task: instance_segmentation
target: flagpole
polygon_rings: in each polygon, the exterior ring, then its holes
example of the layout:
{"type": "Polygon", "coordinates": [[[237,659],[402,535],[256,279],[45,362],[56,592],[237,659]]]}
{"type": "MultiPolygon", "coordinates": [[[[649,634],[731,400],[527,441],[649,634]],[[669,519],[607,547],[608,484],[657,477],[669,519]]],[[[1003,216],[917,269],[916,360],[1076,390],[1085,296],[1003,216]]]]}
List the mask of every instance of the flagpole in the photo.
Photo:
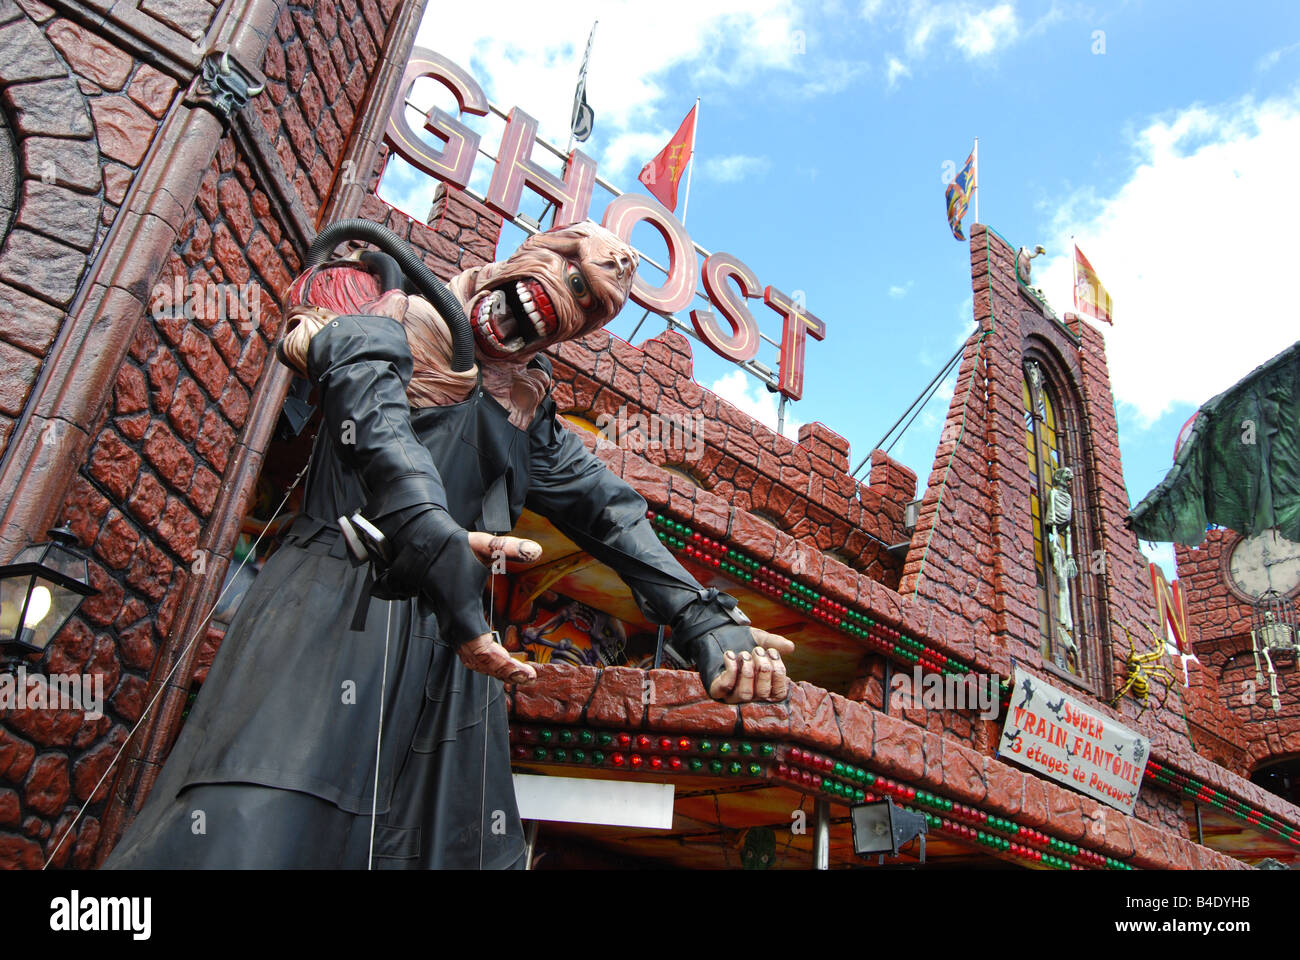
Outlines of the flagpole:
{"type": "MultiPolygon", "coordinates": [[[[586,46],[580,72],[579,87],[585,97],[585,78],[596,27],[598,26],[598,20],[593,22],[586,46]]],[[[574,117],[571,113],[569,137],[565,152],[565,168],[567,173],[567,163],[569,155],[573,149],[574,139],[574,117]]],[[[575,96],[575,113],[578,106],[578,98],[575,96]]]]}
{"type": "MultiPolygon", "coordinates": [[[[567,176],[569,158],[572,152],[575,139],[574,130],[574,122],[580,99],[585,100],[585,79],[595,31],[599,20],[595,20],[589,34],[580,71],[578,89],[575,93],[575,99],[574,110],[571,114],[568,140],[564,154],[564,158],[562,166],[562,177],[567,176]]],[[[552,228],[558,216],[559,206],[549,201],[539,217],[539,222],[554,205],[552,228]]]]}
{"type": "Polygon", "coordinates": [[[697,97],[695,108],[695,119],[692,130],[692,151],[688,163],[688,171],[686,187],[683,203],[683,213],[680,221],[684,227],[687,214],[693,169],[693,165],[698,129],[700,98],[697,97]]]}
{"type": "Polygon", "coordinates": [[[978,137],[974,138],[974,177],[975,181],[974,200],[974,222],[979,224],[979,197],[981,182],[979,177],[978,142],[978,137]]]}
{"type": "Polygon", "coordinates": [[[1075,310],[1077,314],[1078,308],[1078,253],[1074,235],[1071,235],[1072,249],[1073,302],[1075,310]]]}

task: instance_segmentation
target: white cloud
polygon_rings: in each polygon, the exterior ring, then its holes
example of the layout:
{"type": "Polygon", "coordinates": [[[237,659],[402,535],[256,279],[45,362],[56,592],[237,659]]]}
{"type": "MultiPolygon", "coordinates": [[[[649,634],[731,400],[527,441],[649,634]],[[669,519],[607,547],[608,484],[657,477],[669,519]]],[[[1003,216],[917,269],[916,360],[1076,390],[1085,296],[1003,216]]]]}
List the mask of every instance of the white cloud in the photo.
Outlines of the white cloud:
{"type": "Polygon", "coordinates": [[[969,57],[985,56],[993,52],[999,46],[1010,42],[1016,38],[1018,31],[1014,8],[1007,3],[972,14],[965,14],[959,27],[954,30],[953,43],[969,57]]]}
{"type": "Polygon", "coordinates": [[[632,181],[646,163],[653,159],[665,146],[675,131],[662,128],[652,132],[627,132],[615,136],[604,150],[599,167],[599,174],[607,178],[620,177],[628,182],[620,185],[624,189],[637,186],[632,181]]]}
{"type": "MultiPolygon", "coordinates": [[[[776,394],[770,393],[762,383],[742,370],[737,369],[727,373],[707,387],[719,396],[775,431],[777,422],[778,398],[776,394]]],[[[797,440],[799,427],[803,424],[791,415],[791,406],[787,404],[783,435],[792,440],[797,440]]]]}
{"type": "Polygon", "coordinates": [[[1214,107],[1194,106],[1151,121],[1134,139],[1135,166],[1127,182],[1110,196],[1101,196],[1092,188],[1081,189],[1061,203],[1052,221],[1051,257],[1034,275],[1060,313],[1072,307],[1072,233],[1113,297],[1115,327],[1104,326],[1112,385],[1118,403],[1131,405],[1143,430],[1180,402],[1197,407],[1294,342],[1297,335],[1293,301],[1282,283],[1294,271],[1295,227],[1285,208],[1285,186],[1292,179],[1294,158],[1300,154],[1300,92],[1258,103],[1250,98],[1214,107]]]}
{"type": "Polygon", "coordinates": [[[907,11],[907,40],[909,51],[916,57],[925,53],[932,39],[942,36],[946,37],[950,45],[969,59],[985,57],[1015,40],[1020,33],[1014,6],[1008,2],[981,9],[977,4],[966,2],[931,4],[913,3],[907,11]]]}
{"type": "Polygon", "coordinates": [[[906,284],[900,285],[896,284],[892,285],[888,288],[888,295],[894,299],[903,299],[914,285],[914,281],[910,280],[906,284]]]}
{"type": "Polygon", "coordinates": [[[886,89],[894,90],[904,78],[912,77],[912,67],[938,49],[947,49],[972,62],[989,63],[999,51],[1024,37],[1038,33],[1061,16],[1055,2],[1047,13],[1022,31],[1014,2],[1002,2],[987,6],[973,0],[956,0],[952,2],[930,3],[925,0],[893,0],[888,6],[881,0],[866,0],[860,11],[861,17],[870,23],[874,31],[894,37],[904,46],[901,54],[888,54],[885,58],[886,89]]]}
{"type": "Polygon", "coordinates": [[[759,157],[737,154],[728,156],[703,158],[698,165],[701,178],[725,183],[736,182],[764,173],[771,164],[766,157],[759,157]]]}
{"type": "Polygon", "coordinates": [[[1284,57],[1300,49],[1300,42],[1273,50],[1260,59],[1256,66],[1257,71],[1262,72],[1268,70],[1274,66],[1284,57]]]}
{"type": "Polygon", "coordinates": [[[901,77],[911,77],[911,70],[900,60],[897,57],[889,56],[887,66],[887,82],[890,89],[894,88],[901,77]]]}

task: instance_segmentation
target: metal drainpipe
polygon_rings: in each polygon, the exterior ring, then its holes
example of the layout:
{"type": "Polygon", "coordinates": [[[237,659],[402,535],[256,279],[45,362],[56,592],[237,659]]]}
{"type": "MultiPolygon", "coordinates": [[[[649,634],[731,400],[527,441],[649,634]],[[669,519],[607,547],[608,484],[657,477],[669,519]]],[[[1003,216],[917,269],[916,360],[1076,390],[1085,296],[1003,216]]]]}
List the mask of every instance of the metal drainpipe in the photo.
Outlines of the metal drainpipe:
{"type": "Polygon", "coordinates": [[[814,857],[813,870],[829,870],[829,817],[830,805],[827,799],[818,797],[815,801],[814,814],[815,819],[814,832],[814,857]]]}
{"type": "MultiPolygon", "coordinates": [[[[171,733],[187,699],[189,670],[197,651],[197,642],[160,698],[151,721],[145,721],[137,734],[138,742],[120,759],[103,817],[96,859],[101,860],[118,838],[156,778],[162,760],[171,744],[171,733]]],[[[185,103],[185,94],[159,127],[157,148],[138,171],[127,201],[138,191],[146,188],[155,196],[196,197],[193,180],[195,166],[210,167],[226,128],[207,107],[185,103]]],[[[208,34],[214,49],[224,49],[241,65],[260,65],[282,6],[281,0],[247,0],[241,4],[231,3],[218,13],[208,34]]],[[[175,663],[179,647],[161,652],[149,682],[150,693],[175,663]]],[[[192,610],[177,609],[173,635],[194,615],[192,610]]],[[[135,332],[122,331],[120,339],[129,344],[135,332]]],[[[224,573],[224,563],[218,563],[212,575],[224,573]]],[[[199,546],[205,549],[211,544],[206,536],[199,546]]],[[[220,589],[220,582],[208,588],[210,594],[220,589]]]]}

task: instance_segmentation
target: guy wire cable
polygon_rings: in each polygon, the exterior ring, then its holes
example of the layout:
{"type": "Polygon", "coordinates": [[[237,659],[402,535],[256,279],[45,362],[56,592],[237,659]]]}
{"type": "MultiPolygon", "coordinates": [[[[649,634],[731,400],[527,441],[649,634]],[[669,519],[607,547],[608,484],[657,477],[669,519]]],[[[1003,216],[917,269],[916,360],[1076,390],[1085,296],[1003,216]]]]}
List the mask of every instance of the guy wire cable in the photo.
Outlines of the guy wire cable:
{"type": "MultiPolygon", "coordinates": [[[[908,421],[898,432],[885,450],[888,454],[910,427],[916,418],[928,404],[943,383],[942,379],[936,378],[923,401],[918,404],[908,421]]],[[[946,376],[956,364],[960,355],[953,358],[940,374],[941,378],[946,376]]]]}
{"type": "MultiPolygon", "coordinates": [[[[965,341],[953,356],[948,361],[940,371],[922,390],[920,395],[909,405],[881,439],[871,449],[878,449],[908,415],[927,392],[939,382],[961,355],[965,347],[965,341]]],[[[868,461],[870,457],[870,452],[865,456],[850,473],[850,477],[854,477],[868,461]]]]}

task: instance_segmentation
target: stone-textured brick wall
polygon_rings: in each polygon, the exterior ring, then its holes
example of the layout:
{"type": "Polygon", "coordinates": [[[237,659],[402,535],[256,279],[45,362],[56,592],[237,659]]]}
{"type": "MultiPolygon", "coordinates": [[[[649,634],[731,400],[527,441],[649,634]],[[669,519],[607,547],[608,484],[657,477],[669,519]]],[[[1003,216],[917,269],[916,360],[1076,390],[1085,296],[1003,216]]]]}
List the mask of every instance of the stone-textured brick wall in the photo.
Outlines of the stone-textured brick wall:
{"type": "Polygon", "coordinates": [[[820,423],[805,424],[796,444],[773,431],[692,380],[692,352],[686,336],[670,331],[636,347],[601,330],[580,340],[560,344],[552,351],[556,382],[554,394],[559,410],[593,423],[641,416],[702,417],[703,444],[636,445],[632,450],[642,462],[676,469],[676,473],[656,472],[657,484],[641,493],[677,515],[690,514],[689,501],[701,502],[699,491],[745,517],[744,523],[766,527],[782,541],[792,540],[891,587],[897,585],[901,564],[884,549],[905,539],[902,514],[915,489],[914,472],[875,450],[868,484],[851,479],[848,442],[820,423]]]}
{"type": "Polygon", "coordinates": [[[176,99],[177,81],[40,3],[6,1],[0,4],[0,86],[5,110],[11,114],[18,153],[20,179],[15,220],[0,252],[0,456],[4,450],[87,267],[96,254],[164,113],[176,99]]]}

